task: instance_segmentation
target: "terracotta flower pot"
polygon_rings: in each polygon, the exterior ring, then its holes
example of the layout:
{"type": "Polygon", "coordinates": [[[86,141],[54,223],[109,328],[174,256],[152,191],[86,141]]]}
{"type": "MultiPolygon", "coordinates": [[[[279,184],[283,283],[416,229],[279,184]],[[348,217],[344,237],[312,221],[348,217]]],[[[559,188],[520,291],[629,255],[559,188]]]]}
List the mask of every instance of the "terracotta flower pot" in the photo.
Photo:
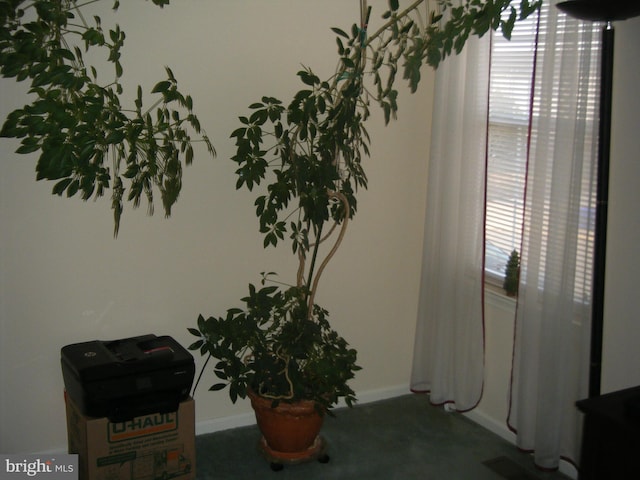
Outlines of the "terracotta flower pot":
{"type": "Polygon", "coordinates": [[[254,409],[258,426],[263,436],[259,445],[266,456],[273,461],[294,462],[317,458],[323,452],[324,443],[319,434],[325,416],[317,411],[313,401],[300,401],[292,404],[281,401],[276,408],[272,408],[272,400],[250,392],[249,396],[254,409]]]}

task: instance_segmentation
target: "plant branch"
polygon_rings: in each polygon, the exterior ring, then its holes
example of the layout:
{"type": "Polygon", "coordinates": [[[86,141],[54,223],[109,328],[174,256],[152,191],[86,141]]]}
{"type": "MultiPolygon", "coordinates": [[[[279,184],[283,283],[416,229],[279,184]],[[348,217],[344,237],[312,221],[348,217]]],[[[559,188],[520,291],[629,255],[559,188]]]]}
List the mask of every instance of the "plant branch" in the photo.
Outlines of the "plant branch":
{"type": "Polygon", "coordinates": [[[330,251],[321,264],[316,275],[310,290],[310,294],[308,304],[308,309],[310,313],[313,309],[314,302],[320,278],[326,266],[333,256],[334,256],[344,237],[349,220],[349,213],[350,205],[348,200],[343,193],[335,191],[328,192],[332,198],[337,198],[343,205],[344,211],[345,213],[340,231],[336,241],[330,251]]]}
{"type": "Polygon", "coordinates": [[[408,16],[411,12],[415,10],[422,4],[430,0],[416,0],[416,1],[399,14],[394,16],[382,26],[373,34],[367,37],[366,47],[372,44],[370,43],[379,37],[384,33],[388,31],[388,29],[400,19],[408,16]]]}

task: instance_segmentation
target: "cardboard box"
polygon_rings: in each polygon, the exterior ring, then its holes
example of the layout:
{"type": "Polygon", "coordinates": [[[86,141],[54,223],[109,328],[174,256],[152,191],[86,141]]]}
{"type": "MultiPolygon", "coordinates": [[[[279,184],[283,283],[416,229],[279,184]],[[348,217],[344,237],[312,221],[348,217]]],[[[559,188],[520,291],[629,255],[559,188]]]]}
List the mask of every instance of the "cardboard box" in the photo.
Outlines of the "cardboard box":
{"type": "Polygon", "coordinates": [[[95,418],[85,416],[65,393],[69,453],[79,454],[79,480],[148,480],[163,479],[190,480],[195,479],[195,415],[194,401],[190,398],[180,403],[178,411],[170,413],[160,413],[137,417],[128,422],[112,423],[106,418],[95,418]]]}

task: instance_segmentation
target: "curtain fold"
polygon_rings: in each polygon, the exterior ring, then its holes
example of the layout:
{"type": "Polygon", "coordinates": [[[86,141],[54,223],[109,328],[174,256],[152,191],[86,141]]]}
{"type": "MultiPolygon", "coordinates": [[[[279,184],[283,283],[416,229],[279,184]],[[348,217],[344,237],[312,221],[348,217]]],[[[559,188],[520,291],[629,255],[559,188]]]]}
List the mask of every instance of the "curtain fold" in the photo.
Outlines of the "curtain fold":
{"type": "Polygon", "coordinates": [[[508,425],[517,435],[517,444],[520,449],[534,452],[535,464],[546,469],[557,469],[561,458],[578,462],[581,434],[581,419],[574,402],[588,395],[589,340],[590,336],[590,297],[597,146],[597,121],[589,121],[598,102],[593,70],[598,68],[599,53],[590,47],[598,28],[568,18],[552,7],[543,10],[538,34],[525,205],[520,284],[516,320],[508,425]]]}
{"type": "Polygon", "coordinates": [[[465,411],[476,406],[482,395],[484,354],[483,285],[485,170],[490,42],[489,34],[481,39],[472,37],[461,54],[447,59],[436,71],[435,101],[428,180],[423,262],[411,383],[412,391],[430,393],[430,402],[437,404],[452,404],[456,410],[465,411]]]}

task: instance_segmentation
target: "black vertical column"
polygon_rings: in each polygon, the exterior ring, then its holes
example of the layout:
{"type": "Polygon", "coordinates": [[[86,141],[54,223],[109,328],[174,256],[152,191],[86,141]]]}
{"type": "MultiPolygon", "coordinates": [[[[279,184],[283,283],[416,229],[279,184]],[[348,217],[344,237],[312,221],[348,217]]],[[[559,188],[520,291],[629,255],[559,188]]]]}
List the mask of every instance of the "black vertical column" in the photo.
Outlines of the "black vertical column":
{"type": "Polygon", "coordinates": [[[606,252],[608,208],[609,174],[611,134],[614,46],[615,30],[609,21],[603,31],[601,59],[601,74],[598,153],[597,178],[597,195],[593,267],[591,342],[589,384],[589,397],[600,395],[601,385],[603,330],[605,282],[606,252]]]}

